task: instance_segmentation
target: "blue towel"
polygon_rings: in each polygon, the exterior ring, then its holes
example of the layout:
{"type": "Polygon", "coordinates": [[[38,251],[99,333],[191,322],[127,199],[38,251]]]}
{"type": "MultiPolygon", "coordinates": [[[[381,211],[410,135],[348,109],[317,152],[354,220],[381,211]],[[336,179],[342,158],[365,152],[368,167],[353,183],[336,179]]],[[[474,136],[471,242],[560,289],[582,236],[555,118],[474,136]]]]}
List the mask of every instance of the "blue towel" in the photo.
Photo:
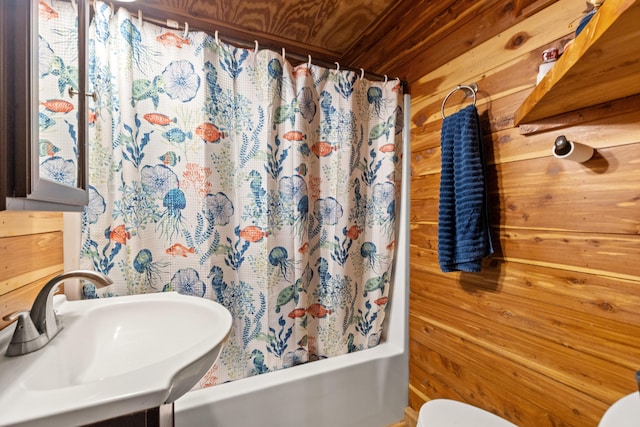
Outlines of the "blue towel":
{"type": "Polygon", "coordinates": [[[441,135],[441,150],[442,164],[440,188],[438,239],[438,256],[440,267],[443,272],[461,271],[470,272],[480,272],[482,259],[493,252],[490,232],[485,175],[485,167],[479,119],[475,106],[471,105],[443,119],[441,135]]]}

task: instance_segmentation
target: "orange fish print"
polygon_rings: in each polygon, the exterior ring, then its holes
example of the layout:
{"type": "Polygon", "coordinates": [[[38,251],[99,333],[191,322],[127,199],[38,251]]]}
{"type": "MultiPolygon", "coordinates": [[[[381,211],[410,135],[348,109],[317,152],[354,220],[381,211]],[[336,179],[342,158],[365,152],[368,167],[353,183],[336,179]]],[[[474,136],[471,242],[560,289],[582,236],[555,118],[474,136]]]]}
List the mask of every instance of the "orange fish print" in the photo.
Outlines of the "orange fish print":
{"type": "Polygon", "coordinates": [[[241,230],[239,236],[244,239],[252,243],[260,242],[264,237],[268,236],[269,233],[256,226],[250,225],[241,230]]]}
{"type": "Polygon", "coordinates": [[[167,116],[163,114],[157,113],[148,113],[143,116],[145,120],[152,124],[164,126],[172,122],[175,123],[177,122],[177,119],[171,119],[167,116]]]}
{"type": "Polygon", "coordinates": [[[311,150],[316,156],[320,157],[324,157],[328,155],[332,152],[337,150],[338,149],[337,145],[333,145],[327,142],[320,141],[312,145],[311,150]]]}
{"type": "Polygon", "coordinates": [[[302,254],[306,254],[309,250],[309,244],[310,243],[306,242],[298,249],[298,252],[302,254]]]}
{"type": "Polygon", "coordinates": [[[306,311],[304,308],[296,308],[288,314],[288,317],[293,319],[302,317],[305,315],[306,311]]]}
{"type": "Polygon", "coordinates": [[[59,14],[47,4],[43,1],[39,1],[39,16],[44,19],[47,20],[54,19],[58,18],[59,14]]]}
{"type": "Polygon", "coordinates": [[[388,297],[382,297],[375,300],[374,299],[374,303],[378,305],[379,306],[385,305],[387,303],[388,299],[388,297]]]}
{"type": "Polygon", "coordinates": [[[214,124],[210,123],[203,123],[196,128],[195,133],[199,136],[206,142],[213,143],[217,143],[221,138],[225,138],[225,133],[220,131],[214,124]]]}
{"type": "Polygon", "coordinates": [[[166,249],[166,253],[173,256],[180,256],[187,257],[188,252],[189,253],[193,254],[195,252],[195,248],[193,247],[188,248],[180,243],[177,243],[166,249]]]}
{"type": "Polygon", "coordinates": [[[110,231],[109,237],[111,241],[124,245],[126,244],[126,240],[131,238],[131,233],[127,231],[124,224],[121,224],[110,231]]]}
{"type": "Polygon", "coordinates": [[[289,141],[300,141],[307,137],[299,131],[290,131],[283,134],[283,138],[289,141]]]}
{"type": "Polygon", "coordinates": [[[400,93],[402,89],[402,85],[401,83],[397,83],[392,89],[393,92],[400,93]]]}
{"type": "Polygon", "coordinates": [[[186,38],[182,38],[171,32],[168,32],[163,34],[156,37],[156,40],[164,46],[167,47],[173,46],[177,48],[182,48],[183,45],[190,45],[190,40],[186,38]]]}
{"type": "Polygon", "coordinates": [[[41,103],[46,109],[53,112],[62,113],[68,113],[74,109],[74,105],[67,101],[58,99],[49,100],[41,103]]]}
{"type": "Polygon", "coordinates": [[[88,122],[89,124],[93,124],[96,122],[97,118],[97,112],[94,110],[90,110],[88,114],[88,122]]]}
{"type": "Polygon", "coordinates": [[[386,246],[387,251],[388,250],[392,250],[395,246],[395,242],[396,244],[395,240],[391,242],[386,246]]]}
{"type": "Polygon", "coordinates": [[[379,148],[379,151],[383,153],[390,153],[395,151],[395,144],[389,143],[384,145],[379,148]]]}
{"type": "Polygon", "coordinates": [[[352,240],[356,240],[359,236],[361,231],[360,228],[354,225],[350,227],[346,234],[347,237],[352,240]]]}
{"type": "Polygon", "coordinates": [[[323,305],[319,303],[314,303],[307,308],[307,312],[311,315],[316,318],[323,318],[332,313],[332,310],[327,308],[323,305]]]}
{"type": "Polygon", "coordinates": [[[294,77],[298,78],[300,77],[304,77],[311,76],[312,74],[310,69],[305,65],[301,65],[294,68],[293,73],[294,77]]]}

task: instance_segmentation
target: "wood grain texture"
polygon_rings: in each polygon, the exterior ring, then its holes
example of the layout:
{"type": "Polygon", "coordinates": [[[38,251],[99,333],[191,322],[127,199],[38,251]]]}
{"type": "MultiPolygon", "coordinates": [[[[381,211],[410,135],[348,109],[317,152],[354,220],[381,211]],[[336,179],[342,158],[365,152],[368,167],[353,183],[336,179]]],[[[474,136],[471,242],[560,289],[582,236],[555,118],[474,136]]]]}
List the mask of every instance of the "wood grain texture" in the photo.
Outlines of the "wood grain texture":
{"type": "MultiPolygon", "coordinates": [[[[479,45],[465,49],[446,63],[432,67],[425,63],[411,73],[412,108],[410,298],[410,370],[409,405],[416,411],[429,399],[448,398],[467,402],[495,413],[523,427],[558,426],[594,426],[611,403],[637,389],[633,376],[640,359],[640,266],[634,261],[640,257],[640,114],[635,97],[613,101],[538,124],[533,133],[524,136],[514,124],[514,113],[533,88],[541,51],[549,46],[562,47],[570,37],[569,24],[582,6],[568,0],[545,3],[537,11],[479,45]],[[437,255],[438,199],[440,176],[440,106],[443,98],[453,85],[477,80],[480,90],[477,104],[483,127],[495,254],[484,262],[481,274],[440,272],[437,255]],[[560,135],[596,148],[597,155],[586,164],[557,160],[551,154],[552,142],[560,135]],[[508,46],[522,34],[528,35],[514,50],[508,46]]],[[[460,96],[447,105],[448,115],[469,102],[460,96]]],[[[423,57],[435,57],[443,48],[462,49],[450,45],[426,50],[423,57]]],[[[461,30],[474,31],[469,24],[461,24],[461,30]]],[[[640,60],[638,50],[629,61],[640,60]]]]}
{"type": "MultiPolygon", "coordinates": [[[[41,287],[51,278],[63,271],[63,241],[62,236],[63,222],[61,213],[41,212],[24,212],[2,211],[0,215],[0,319],[6,315],[17,311],[29,309],[41,287]]],[[[0,320],[0,330],[7,326],[7,322],[0,320]]]]}
{"type": "Polygon", "coordinates": [[[479,2],[466,1],[442,2],[425,2],[412,7],[402,7],[406,2],[396,5],[397,12],[387,19],[374,34],[369,35],[364,41],[357,44],[344,57],[353,57],[354,61],[376,72],[399,76],[414,83],[427,70],[439,67],[473,47],[477,46],[525,18],[518,10],[534,2],[529,0],[515,1],[486,1],[479,2]]]}
{"type": "Polygon", "coordinates": [[[410,407],[406,407],[404,413],[404,421],[406,425],[406,427],[416,427],[418,419],[419,414],[417,413],[419,412],[414,410],[410,407]]]}
{"type": "Polygon", "coordinates": [[[19,311],[24,311],[30,309],[40,289],[46,284],[48,280],[63,272],[61,267],[59,271],[53,274],[43,276],[35,281],[28,283],[23,283],[23,286],[7,294],[0,296],[0,331],[10,324],[2,319],[6,315],[19,311]]]}
{"type": "Polygon", "coordinates": [[[53,212],[8,211],[0,211],[0,237],[8,237],[58,231],[63,231],[63,217],[61,213],[53,212]]]}
{"type": "Polygon", "coordinates": [[[602,6],[585,27],[571,47],[558,61],[517,111],[515,120],[517,124],[540,119],[640,93],[640,60],[637,56],[640,39],[640,28],[638,24],[640,17],[640,0],[611,0],[602,6]]]}
{"type": "Polygon", "coordinates": [[[49,266],[62,264],[63,260],[63,251],[61,250],[63,242],[62,237],[62,232],[53,232],[51,233],[42,233],[23,236],[11,237],[4,238],[0,240],[0,281],[4,281],[23,274],[28,271],[39,270],[49,266]]]}
{"type": "Polygon", "coordinates": [[[269,46],[278,51],[285,46],[289,52],[305,56],[310,54],[314,57],[328,61],[340,61],[348,47],[398,0],[365,0],[350,1],[328,0],[309,1],[287,0],[250,0],[246,1],[230,0],[215,1],[207,0],[164,0],[160,2],[152,0],[139,0],[135,6],[150,16],[158,18],[171,18],[181,22],[188,21],[192,28],[198,28],[212,33],[218,29],[222,38],[228,36],[252,42],[255,38],[264,46],[269,46]]]}
{"type": "Polygon", "coordinates": [[[519,124],[520,133],[524,135],[529,135],[540,132],[564,128],[590,122],[599,119],[614,117],[626,113],[640,110],[640,95],[631,96],[596,105],[594,108],[586,108],[572,111],[536,121],[526,124],[519,124]]]}

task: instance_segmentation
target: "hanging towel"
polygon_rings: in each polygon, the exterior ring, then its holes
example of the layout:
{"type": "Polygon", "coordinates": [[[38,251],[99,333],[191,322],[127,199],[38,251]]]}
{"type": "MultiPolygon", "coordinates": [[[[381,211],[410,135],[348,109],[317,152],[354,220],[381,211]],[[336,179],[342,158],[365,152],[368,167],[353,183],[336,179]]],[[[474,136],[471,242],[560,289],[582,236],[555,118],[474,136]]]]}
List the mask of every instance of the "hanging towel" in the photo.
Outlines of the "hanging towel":
{"type": "Polygon", "coordinates": [[[475,105],[470,105],[443,119],[441,135],[441,149],[442,165],[440,189],[438,237],[438,256],[440,267],[443,272],[461,271],[480,272],[482,258],[494,252],[490,235],[483,149],[478,115],[475,105]]]}

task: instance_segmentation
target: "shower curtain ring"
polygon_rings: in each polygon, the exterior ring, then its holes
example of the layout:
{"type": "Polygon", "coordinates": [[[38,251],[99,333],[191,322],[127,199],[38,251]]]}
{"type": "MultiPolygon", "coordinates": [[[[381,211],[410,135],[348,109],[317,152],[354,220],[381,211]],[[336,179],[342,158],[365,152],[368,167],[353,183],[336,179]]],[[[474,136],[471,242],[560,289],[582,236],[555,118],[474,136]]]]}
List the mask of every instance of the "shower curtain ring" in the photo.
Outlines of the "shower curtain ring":
{"type": "Polygon", "coordinates": [[[139,25],[142,26],[143,22],[142,12],[139,8],[138,13],[138,17],[139,25]]]}
{"type": "Polygon", "coordinates": [[[360,68],[361,72],[360,77],[360,79],[363,79],[365,74],[365,72],[363,68],[360,68]]]}
{"type": "Polygon", "coordinates": [[[340,66],[338,62],[334,62],[336,66],[336,71],[340,72],[338,71],[340,71],[340,66]]]}
{"type": "Polygon", "coordinates": [[[254,48],[255,53],[258,53],[259,45],[259,44],[258,40],[254,40],[255,44],[255,50],[254,48]]]}
{"type": "Polygon", "coordinates": [[[189,30],[189,26],[188,22],[185,21],[185,29],[184,33],[183,38],[187,38],[188,36],[189,30]]]}
{"type": "Polygon", "coordinates": [[[308,55],[308,68],[311,68],[312,64],[312,60],[311,55],[308,55]]]}
{"type": "Polygon", "coordinates": [[[217,29],[214,33],[214,35],[215,41],[218,46],[220,45],[219,38],[219,32],[217,29]]]}
{"type": "Polygon", "coordinates": [[[388,81],[388,77],[385,73],[384,78],[384,82],[382,83],[386,84],[388,81]]]}
{"type": "Polygon", "coordinates": [[[286,52],[284,46],[282,49],[282,58],[284,62],[286,59],[286,52]]]}

